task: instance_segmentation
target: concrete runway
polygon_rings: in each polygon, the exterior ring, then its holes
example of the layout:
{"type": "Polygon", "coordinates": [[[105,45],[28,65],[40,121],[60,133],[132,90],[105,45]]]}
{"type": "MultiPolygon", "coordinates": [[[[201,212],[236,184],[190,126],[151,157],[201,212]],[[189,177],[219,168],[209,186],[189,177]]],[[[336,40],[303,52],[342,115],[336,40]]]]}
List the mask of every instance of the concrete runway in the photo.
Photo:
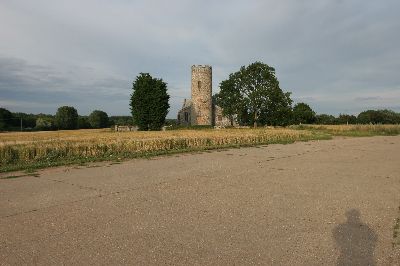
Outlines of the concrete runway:
{"type": "MultiPolygon", "coordinates": [[[[117,164],[103,163],[89,167],[62,167],[40,171],[38,177],[29,176],[10,179],[0,179],[0,265],[113,265],[118,264],[141,265],[346,265],[400,265],[399,245],[392,245],[395,220],[400,217],[400,136],[389,137],[349,138],[237,149],[133,160],[117,164]]],[[[11,175],[5,172],[1,177],[11,175]]]]}

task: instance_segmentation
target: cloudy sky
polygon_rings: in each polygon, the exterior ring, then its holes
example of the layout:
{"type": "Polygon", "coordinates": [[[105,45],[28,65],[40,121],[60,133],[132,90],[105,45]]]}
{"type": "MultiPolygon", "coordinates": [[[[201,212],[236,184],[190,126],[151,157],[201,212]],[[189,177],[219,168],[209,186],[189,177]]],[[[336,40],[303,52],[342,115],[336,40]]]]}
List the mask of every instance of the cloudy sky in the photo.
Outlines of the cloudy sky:
{"type": "Polygon", "coordinates": [[[319,113],[337,114],[342,113],[356,114],[365,109],[388,108],[400,112],[400,20],[398,16],[400,0],[369,1],[365,0],[284,0],[278,1],[256,0],[243,1],[137,0],[0,0],[0,106],[15,112],[54,113],[59,106],[68,105],[77,107],[79,114],[86,115],[95,109],[105,110],[109,115],[129,115],[129,96],[134,78],[141,72],[147,72],[166,81],[171,96],[169,117],[175,117],[184,99],[190,97],[190,66],[196,64],[207,64],[213,66],[213,91],[217,93],[219,83],[243,65],[247,65],[255,61],[261,61],[275,68],[282,90],[291,92],[295,102],[306,102],[319,113]]]}

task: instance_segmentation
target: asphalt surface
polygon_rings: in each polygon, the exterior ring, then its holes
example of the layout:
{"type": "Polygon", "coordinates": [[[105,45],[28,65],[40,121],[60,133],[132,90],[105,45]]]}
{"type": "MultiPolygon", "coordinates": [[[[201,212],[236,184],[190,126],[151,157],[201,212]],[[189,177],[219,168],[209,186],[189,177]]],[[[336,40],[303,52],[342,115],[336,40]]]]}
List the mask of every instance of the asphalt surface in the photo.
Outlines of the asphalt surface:
{"type": "MultiPolygon", "coordinates": [[[[116,164],[105,163],[88,167],[63,167],[40,171],[38,177],[28,176],[10,179],[0,179],[0,265],[113,265],[118,264],[141,265],[389,265],[400,265],[399,245],[393,245],[395,220],[400,217],[400,136],[339,139],[227,150],[134,160],[116,164]]],[[[2,178],[11,175],[7,172],[2,178]]]]}

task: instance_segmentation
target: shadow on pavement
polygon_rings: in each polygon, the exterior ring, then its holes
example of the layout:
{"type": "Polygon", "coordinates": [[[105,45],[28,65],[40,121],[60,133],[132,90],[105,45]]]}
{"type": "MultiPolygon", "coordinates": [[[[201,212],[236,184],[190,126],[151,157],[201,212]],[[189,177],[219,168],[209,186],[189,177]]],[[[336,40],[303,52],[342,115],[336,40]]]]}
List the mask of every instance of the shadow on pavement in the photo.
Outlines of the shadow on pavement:
{"type": "Polygon", "coordinates": [[[374,252],[377,240],[377,234],[366,224],[362,222],[359,211],[355,209],[352,209],[346,212],[347,221],[346,222],[335,227],[333,231],[333,236],[337,245],[340,249],[340,256],[338,257],[337,264],[341,266],[346,265],[375,265],[374,252]]]}

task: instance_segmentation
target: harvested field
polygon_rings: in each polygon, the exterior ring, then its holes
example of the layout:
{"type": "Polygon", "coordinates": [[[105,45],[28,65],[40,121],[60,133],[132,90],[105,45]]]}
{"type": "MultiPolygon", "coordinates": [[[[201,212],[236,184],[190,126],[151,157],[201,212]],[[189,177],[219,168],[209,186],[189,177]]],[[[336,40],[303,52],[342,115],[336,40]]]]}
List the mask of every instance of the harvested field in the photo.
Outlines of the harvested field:
{"type": "Polygon", "coordinates": [[[137,157],[178,152],[240,146],[277,143],[287,143],[317,139],[327,139],[329,135],[319,132],[278,128],[280,129],[262,129],[233,129],[211,130],[182,130],[158,132],[114,132],[110,130],[85,130],[25,133],[6,133],[0,134],[0,170],[10,170],[37,166],[41,167],[89,161],[108,160],[137,157]]]}
{"type": "Polygon", "coordinates": [[[144,132],[114,132],[109,129],[91,130],[55,131],[47,132],[26,132],[20,133],[16,132],[0,134],[0,172],[22,169],[36,168],[72,164],[78,164],[96,161],[117,161],[128,158],[145,157],[166,154],[172,154],[191,151],[198,151],[234,147],[239,147],[278,143],[291,143],[297,141],[303,141],[329,139],[333,136],[355,136],[396,135],[400,134],[400,125],[300,125],[287,128],[227,129],[180,130],[144,132]]]}

